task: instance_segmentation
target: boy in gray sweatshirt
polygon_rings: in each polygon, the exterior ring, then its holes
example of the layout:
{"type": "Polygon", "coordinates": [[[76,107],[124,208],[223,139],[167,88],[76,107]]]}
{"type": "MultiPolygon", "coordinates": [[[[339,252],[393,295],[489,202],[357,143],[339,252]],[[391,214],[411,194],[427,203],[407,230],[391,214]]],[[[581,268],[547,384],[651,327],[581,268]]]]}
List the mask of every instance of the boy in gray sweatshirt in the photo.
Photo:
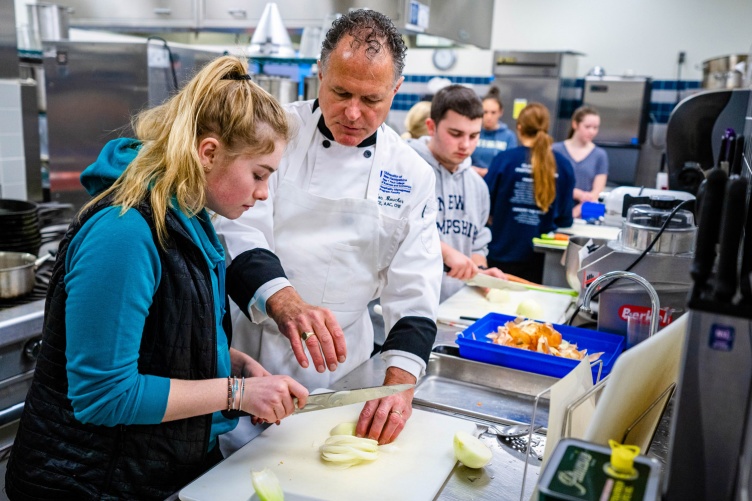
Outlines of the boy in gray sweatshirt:
{"type": "Polygon", "coordinates": [[[442,256],[446,271],[442,281],[440,301],[444,301],[459,290],[467,280],[482,272],[502,279],[505,275],[496,268],[487,269],[487,246],[491,239],[491,232],[486,226],[490,210],[490,199],[486,183],[471,167],[471,155],[477,145],[482,125],[483,109],[482,102],[472,89],[459,85],[450,85],[437,92],[432,101],[430,117],[426,121],[429,135],[407,141],[434,169],[436,177],[436,193],[438,206],[437,223],[441,242],[442,256]]]}

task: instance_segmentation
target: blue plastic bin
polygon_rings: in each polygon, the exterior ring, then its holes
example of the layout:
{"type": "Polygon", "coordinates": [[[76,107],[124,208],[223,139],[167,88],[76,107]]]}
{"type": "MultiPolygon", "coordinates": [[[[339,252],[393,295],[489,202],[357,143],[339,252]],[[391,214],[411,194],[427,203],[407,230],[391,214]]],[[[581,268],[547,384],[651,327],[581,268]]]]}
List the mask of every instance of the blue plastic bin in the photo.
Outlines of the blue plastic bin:
{"type": "MultiPolygon", "coordinates": [[[[559,378],[566,376],[580,361],[496,344],[485,335],[492,333],[496,334],[497,329],[517,317],[496,313],[489,313],[458,334],[456,341],[459,347],[460,357],[472,360],[559,378]]],[[[571,343],[576,343],[579,350],[587,349],[588,354],[603,352],[601,378],[609,374],[612,369],[616,359],[624,351],[625,341],[624,336],[556,324],[551,324],[561,334],[563,339],[571,343]]],[[[597,377],[600,363],[592,366],[594,382],[597,377]]]]}

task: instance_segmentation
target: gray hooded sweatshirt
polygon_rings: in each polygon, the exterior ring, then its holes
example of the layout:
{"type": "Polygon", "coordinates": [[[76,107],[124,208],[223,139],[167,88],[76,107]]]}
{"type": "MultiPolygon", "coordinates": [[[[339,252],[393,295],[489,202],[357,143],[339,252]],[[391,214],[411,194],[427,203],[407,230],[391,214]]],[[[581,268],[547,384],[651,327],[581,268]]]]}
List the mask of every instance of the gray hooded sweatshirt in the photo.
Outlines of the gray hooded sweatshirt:
{"type": "MultiPolygon", "coordinates": [[[[473,254],[487,255],[487,246],[491,239],[491,232],[486,226],[490,211],[490,198],[488,188],[484,180],[471,168],[472,162],[468,157],[453,174],[437,162],[428,147],[430,136],[425,136],[417,139],[408,140],[409,145],[433,167],[436,178],[435,191],[438,205],[437,224],[441,241],[469,257],[473,254]]],[[[465,284],[461,281],[450,277],[445,274],[442,279],[440,301],[442,302],[455,293],[465,284]]]]}

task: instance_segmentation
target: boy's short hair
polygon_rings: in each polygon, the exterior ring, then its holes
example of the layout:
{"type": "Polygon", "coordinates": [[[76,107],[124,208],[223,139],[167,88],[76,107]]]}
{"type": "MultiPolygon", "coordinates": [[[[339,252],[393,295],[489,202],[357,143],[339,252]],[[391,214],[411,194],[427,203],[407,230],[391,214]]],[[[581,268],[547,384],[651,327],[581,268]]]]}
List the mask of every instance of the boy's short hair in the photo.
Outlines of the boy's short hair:
{"type": "Polygon", "coordinates": [[[443,119],[447,111],[451,110],[472,120],[483,117],[483,105],[481,100],[474,90],[459,84],[454,84],[443,88],[435,94],[432,101],[430,117],[436,125],[443,119]]]}

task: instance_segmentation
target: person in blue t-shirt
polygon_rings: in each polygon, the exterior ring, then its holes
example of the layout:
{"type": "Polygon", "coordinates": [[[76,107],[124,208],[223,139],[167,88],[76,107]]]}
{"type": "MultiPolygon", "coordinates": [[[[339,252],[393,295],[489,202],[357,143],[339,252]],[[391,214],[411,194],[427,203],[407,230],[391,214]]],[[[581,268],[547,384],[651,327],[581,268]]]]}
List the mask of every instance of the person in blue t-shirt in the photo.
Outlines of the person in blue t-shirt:
{"type": "Polygon", "coordinates": [[[489,245],[488,264],[503,270],[505,274],[516,276],[538,283],[542,281],[544,254],[534,252],[532,239],[561,227],[569,227],[572,223],[572,194],[575,182],[572,167],[568,160],[551,149],[552,139],[548,132],[550,117],[547,107],[539,103],[530,103],[521,112],[517,121],[517,129],[521,146],[498,154],[494,159],[485,178],[489,187],[491,203],[491,225],[492,239],[489,245]]]}
{"type": "Polygon", "coordinates": [[[553,144],[553,150],[562,154],[571,162],[574,170],[576,182],[573,194],[575,204],[573,208],[573,217],[580,217],[583,202],[595,202],[606,185],[609,165],[608,157],[605,150],[595,145],[593,141],[598,133],[600,125],[600,117],[596,109],[588,106],[582,106],[573,112],[571,127],[567,140],[553,144]]]}
{"type": "Polygon", "coordinates": [[[220,57],[203,68],[183,89],[163,104],[139,114],[133,125],[138,139],[120,138],[106,144],[95,163],[83,171],[80,181],[94,198],[79,211],[59,247],[46,302],[42,347],[7,468],[5,487],[10,499],[165,499],[222,459],[217,436],[235,428],[238,418],[223,411],[246,411],[257,421],[278,422],[292,413],[307,402],[308,390],[288,375],[273,376],[250,356],[230,348],[226,326],[225,253],[210,219],[215,214],[234,219],[268,196],[268,179],[276,170],[292,133],[284,110],[279,103],[249,79],[246,63],[235,57],[220,57]]]}
{"type": "Polygon", "coordinates": [[[483,108],[483,116],[481,132],[477,146],[471,157],[474,170],[481,176],[485,175],[494,157],[500,152],[517,146],[517,138],[515,133],[499,120],[503,114],[504,107],[497,87],[492,87],[482,100],[483,108]]]}

